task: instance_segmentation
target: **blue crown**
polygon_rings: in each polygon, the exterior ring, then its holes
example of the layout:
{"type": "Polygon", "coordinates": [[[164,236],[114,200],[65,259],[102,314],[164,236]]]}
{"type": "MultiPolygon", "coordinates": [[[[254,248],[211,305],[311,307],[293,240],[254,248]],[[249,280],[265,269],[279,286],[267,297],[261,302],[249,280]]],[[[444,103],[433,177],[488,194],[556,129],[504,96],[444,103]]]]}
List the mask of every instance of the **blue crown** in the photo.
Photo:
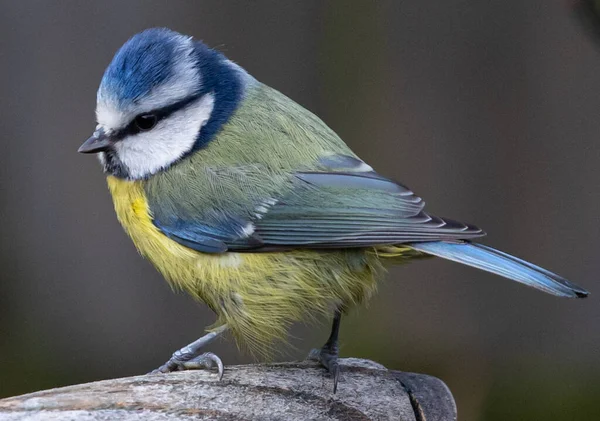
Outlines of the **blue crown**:
{"type": "Polygon", "coordinates": [[[153,88],[168,80],[173,74],[173,64],[185,53],[186,49],[180,47],[189,39],[178,33],[165,28],[151,28],[135,35],[120,48],[105,72],[98,91],[98,98],[108,99],[122,107],[132,104],[149,93],[153,88]]]}

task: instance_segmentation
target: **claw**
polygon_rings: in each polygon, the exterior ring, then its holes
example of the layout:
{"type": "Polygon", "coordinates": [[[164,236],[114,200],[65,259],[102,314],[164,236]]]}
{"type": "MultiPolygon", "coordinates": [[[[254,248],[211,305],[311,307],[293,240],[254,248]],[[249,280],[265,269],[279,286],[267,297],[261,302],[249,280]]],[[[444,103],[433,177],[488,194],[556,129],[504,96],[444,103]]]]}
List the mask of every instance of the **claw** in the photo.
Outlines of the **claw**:
{"type": "Polygon", "coordinates": [[[333,363],[332,363],[330,368],[329,370],[332,375],[334,384],[333,390],[333,394],[336,394],[340,375],[340,369],[338,364],[337,361],[333,363]]]}
{"type": "Polygon", "coordinates": [[[175,371],[181,371],[199,369],[204,369],[202,368],[211,369],[216,364],[218,371],[219,380],[222,379],[224,372],[224,366],[221,359],[216,354],[208,352],[187,360],[178,357],[179,355],[174,354],[172,358],[163,365],[149,373],[150,374],[168,373],[175,371]]]}
{"type": "Polygon", "coordinates": [[[201,368],[211,369],[215,363],[218,369],[219,380],[221,380],[223,376],[224,370],[224,366],[221,359],[215,354],[210,352],[207,352],[196,357],[186,362],[179,363],[178,370],[203,369],[201,368]]]}
{"type": "Polygon", "coordinates": [[[307,360],[316,361],[320,363],[330,374],[333,379],[333,393],[335,394],[337,391],[338,384],[340,377],[340,367],[338,363],[338,359],[337,350],[333,351],[325,347],[321,349],[312,349],[307,356],[307,360]]]}
{"type": "Polygon", "coordinates": [[[149,374],[166,373],[191,369],[206,368],[210,369],[215,363],[218,367],[219,381],[223,376],[223,364],[219,357],[214,354],[209,352],[200,354],[200,349],[207,345],[220,335],[227,330],[228,326],[224,324],[182,348],[172,354],[171,358],[164,364],[149,374]]]}

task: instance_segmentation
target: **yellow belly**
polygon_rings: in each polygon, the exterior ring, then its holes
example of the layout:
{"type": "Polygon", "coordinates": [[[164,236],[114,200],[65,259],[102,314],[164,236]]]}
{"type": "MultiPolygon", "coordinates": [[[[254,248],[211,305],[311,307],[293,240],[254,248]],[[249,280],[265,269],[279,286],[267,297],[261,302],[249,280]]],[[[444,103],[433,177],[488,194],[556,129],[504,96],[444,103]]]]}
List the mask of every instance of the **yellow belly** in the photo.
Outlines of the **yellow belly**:
{"type": "Polygon", "coordinates": [[[195,298],[206,302],[218,315],[217,325],[227,323],[238,344],[260,354],[268,355],[274,339],[284,338],[291,323],[324,313],[330,316],[335,305],[351,306],[368,298],[375,289],[378,276],[383,271],[377,253],[372,249],[343,250],[319,252],[309,250],[275,253],[238,253],[206,254],[184,247],[162,234],[153,224],[143,187],[143,181],[128,181],[108,176],[108,185],[113,198],[117,217],[141,254],[150,260],[174,287],[185,290],[195,298]]]}

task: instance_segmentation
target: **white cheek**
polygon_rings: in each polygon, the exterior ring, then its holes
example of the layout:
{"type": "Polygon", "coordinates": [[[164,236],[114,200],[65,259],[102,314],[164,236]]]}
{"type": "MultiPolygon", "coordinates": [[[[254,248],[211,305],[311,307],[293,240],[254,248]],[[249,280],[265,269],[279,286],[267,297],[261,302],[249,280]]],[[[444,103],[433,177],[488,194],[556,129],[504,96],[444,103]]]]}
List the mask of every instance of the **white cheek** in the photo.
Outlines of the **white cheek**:
{"type": "Polygon", "coordinates": [[[169,166],[191,150],[203,125],[209,120],[214,106],[214,98],[213,94],[207,94],[185,108],[160,121],[156,127],[149,131],[128,137],[115,144],[115,150],[120,160],[127,168],[130,177],[134,179],[143,178],[169,166]]]}

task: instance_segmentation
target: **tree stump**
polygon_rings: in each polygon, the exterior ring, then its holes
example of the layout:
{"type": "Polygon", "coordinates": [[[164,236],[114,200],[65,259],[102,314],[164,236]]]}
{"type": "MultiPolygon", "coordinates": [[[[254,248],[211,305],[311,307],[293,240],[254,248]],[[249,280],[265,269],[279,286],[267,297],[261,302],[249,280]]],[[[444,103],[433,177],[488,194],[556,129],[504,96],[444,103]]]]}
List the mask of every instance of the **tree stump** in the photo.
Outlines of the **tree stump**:
{"type": "Polygon", "coordinates": [[[31,420],[35,421],[68,420],[97,421],[101,420],[152,421],[194,420],[361,420],[438,421],[456,420],[456,407],[450,391],[441,380],[427,375],[391,371],[372,361],[350,358],[340,360],[342,372],[337,394],[332,393],[333,381],[323,368],[313,362],[243,365],[226,367],[224,378],[220,382],[213,371],[188,371],[108,380],[42,391],[0,400],[0,421],[31,420]]]}

